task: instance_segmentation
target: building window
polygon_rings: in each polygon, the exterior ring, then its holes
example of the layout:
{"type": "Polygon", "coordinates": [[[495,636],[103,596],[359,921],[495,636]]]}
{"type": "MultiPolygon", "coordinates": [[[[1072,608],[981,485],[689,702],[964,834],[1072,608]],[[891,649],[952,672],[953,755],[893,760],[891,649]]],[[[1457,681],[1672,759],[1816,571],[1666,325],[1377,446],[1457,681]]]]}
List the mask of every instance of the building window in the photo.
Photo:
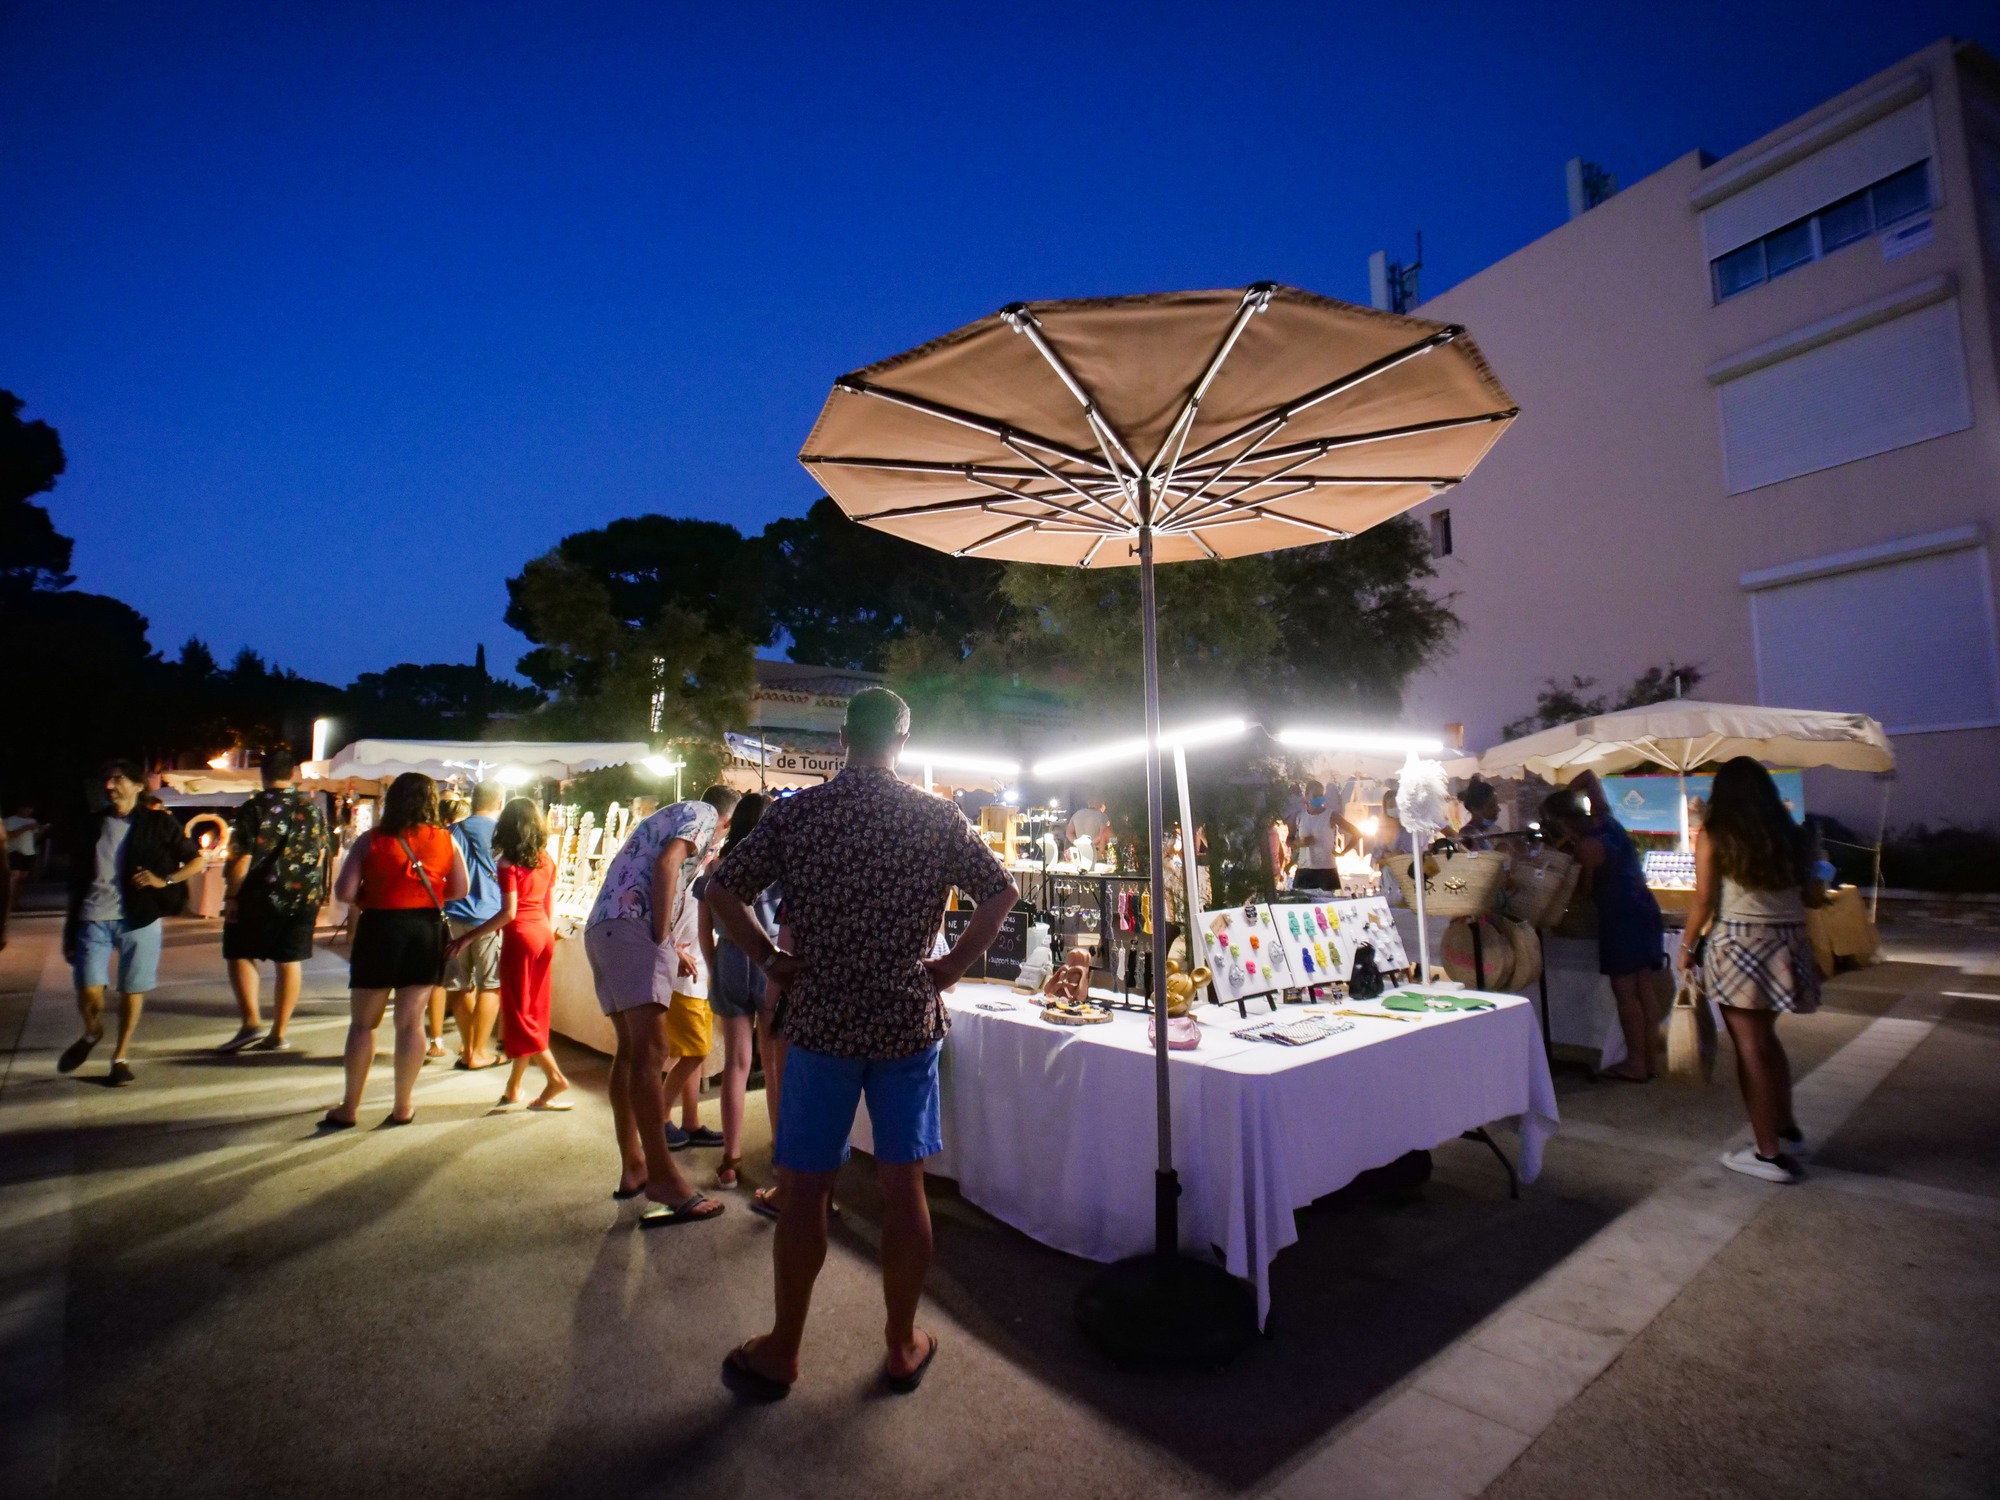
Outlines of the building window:
{"type": "Polygon", "coordinates": [[[1715,299],[1720,302],[1930,209],[1932,202],[1928,160],[1914,164],[1832,204],[1712,260],[1715,299]]]}
{"type": "Polygon", "coordinates": [[[1453,536],[1450,509],[1440,509],[1431,513],[1428,520],[1433,556],[1450,556],[1453,552],[1453,536]]]}

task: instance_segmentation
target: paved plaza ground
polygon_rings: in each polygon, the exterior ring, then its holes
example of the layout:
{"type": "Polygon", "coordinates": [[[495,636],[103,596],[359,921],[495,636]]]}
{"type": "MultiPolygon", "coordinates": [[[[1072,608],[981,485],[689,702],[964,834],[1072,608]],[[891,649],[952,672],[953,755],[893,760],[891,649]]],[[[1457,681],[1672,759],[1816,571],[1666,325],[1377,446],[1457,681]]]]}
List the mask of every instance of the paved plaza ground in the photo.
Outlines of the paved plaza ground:
{"type": "MultiPolygon", "coordinates": [[[[346,1005],[342,960],[316,953],[290,1056],[222,1058],[211,1050],[235,1029],[213,925],[176,921],[134,1055],[136,1086],[104,1088],[108,1044],[72,1079],[53,1069],[76,1027],[53,914],[17,916],[0,975],[0,1496],[126,1496],[1222,1496],[1992,1496],[2000,1493],[2000,937],[1915,925],[1890,935],[1891,961],[1832,983],[1825,1012],[1784,1023],[1814,1156],[1806,1185],[1780,1189],[1722,1172],[1714,1157],[1743,1130],[1727,1048],[1709,1091],[1598,1083],[1569,1068],[1558,1077],[1563,1120],[1540,1181],[1516,1202],[1483,1146],[1447,1142],[1420,1194],[1315,1205],[1274,1268],[1270,1333],[1227,1373],[1161,1375],[1109,1369],[1077,1338],[1069,1309],[1091,1266],[1038,1246],[939,1189],[937,1266],[923,1320],[942,1336],[938,1365],[914,1398],[881,1393],[872,1169],[850,1164],[799,1389],[778,1407],[741,1408],[716,1380],[721,1356],[768,1317],[770,1229],[734,1193],[720,1223],[642,1235],[616,1203],[602,1057],[568,1048],[578,1107],[566,1117],[494,1112],[501,1074],[427,1068],[412,1128],[385,1132],[386,1056],[357,1131],[320,1138],[312,1125],[337,1094],[346,1005]]],[[[752,1096],[751,1177],[763,1179],[770,1145],[752,1096]]],[[[715,1152],[683,1157],[709,1183],[715,1152]]]]}

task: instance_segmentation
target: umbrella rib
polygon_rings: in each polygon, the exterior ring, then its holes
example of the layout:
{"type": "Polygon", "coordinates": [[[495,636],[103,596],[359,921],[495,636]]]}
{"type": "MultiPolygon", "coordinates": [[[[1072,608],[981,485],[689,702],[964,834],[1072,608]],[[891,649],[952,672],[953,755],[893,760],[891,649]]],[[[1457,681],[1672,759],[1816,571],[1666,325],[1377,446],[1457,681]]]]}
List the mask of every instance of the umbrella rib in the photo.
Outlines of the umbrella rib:
{"type": "Polygon", "coordinates": [[[1271,427],[1281,427],[1304,411],[1458,338],[1465,330],[1453,324],[1414,343],[1371,362],[1323,386],[1309,392],[1257,419],[1205,445],[1186,458],[1187,463],[1196,463],[1238,442],[1261,433],[1271,427]]]}
{"type": "Polygon", "coordinates": [[[1029,469],[974,463],[957,463],[939,460],[918,460],[809,454],[801,456],[801,464],[881,469],[887,471],[958,476],[974,474],[1005,479],[1035,480],[1040,474],[1061,480],[1060,472],[1038,465],[1034,459],[1021,455],[1035,468],[1029,469]]]}
{"type": "Polygon", "coordinates": [[[1109,538],[1105,536],[1099,536],[1091,545],[1078,565],[1081,568],[1088,568],[1098,552],[1109,538]]]}
{"type": "MultiPolygon", "coordinates": [[[[1351,540],[1354,533],[1270,510],[1260,506],[1251,506],[1241,513],[1222,517],[1202,523],[1205,528],[1244,524],[1257,520],[1268,520],[1297,526],[1332,540],[1351,540]]],[[[1162,534],[1197,534],[1194,527],[1173,527],[1162,534]]]]}
{"type": "MultiPolygon", "coordinates": [[[[1114,507],[1108,504],[1100,497],[1092,494],[1085,490],[1068,476],[1042,463],[1031,453],[1008,441],[1009,449],[1053,479],[1064,485],[1081,498],[1102,510],[1115,521],[1124,524],[1126,518],[1114,507]]],[[[1123,493],[1121,485],[1119,493],[1123,493]]]]}
{"type": "Polygon", "coordinates": [[[1247,288],[1229,326],[1177,415],[1147,473],[1157,480],[1163,475],[1171,477],[1177,466],[1201,403],[1224,363],[1253,317],[1268,308],[1275,286],[1265,281],[1247,288]],[[1170,449],[1175,455],[1170,461],[1165,458],[1170,449]]]}
{"type": "Polygon", "coordinates": [[[1039,321],[1026,304],[1018,303],[1003,309],[1000,315],[1016,333],[1025,336],[1080,405],[1114,475],[1119,478],[1126,500],[1126,509],[1137,519],[1130,481],[1140,473],[1140,468],[1122,438],[1103,418],[1094,397],[1074,374],[1050,343],[1039,321]],[[1122,459],[1129,473],[1118,468],[1118,459],[1122,459]]]}
{"type": "Polygon", "coordinates": [[[1024,520],[994,532],[955,552],[952,556],[960,558],[971,556],[988,546],[995,544],[1024,530],[1034,528],[1038,523],[1033,520],[1024,520]]]}
{"type": "Polygon", "coordinates": [[[1165,519],[1169,523],[1181,522],[1190,524],[1211,513],[1218,504],[1226,505],[1263,484],[1272,482],[1310,463],[1317,455],[1302,455],[1293,463],[1270,474],[1244,476],[1237,488],[1200,504],[1204,492],[1227,474],[1227,465],[1171,509],[1165,519]]]}
{"type": "MultiPolygon", "coordinates": [[[[1454,486],[1462,481],[1436,476],[1386,476],[1380,477],[1304,476],[1289,480],[1292,486],[1281,498],[1322,488],[1427,486],[1435,493],[1454,486]]],[[[1170,518],[1171,524],[1179,526],[1202,524],[1213,515],[1233,509],[1264,502],[1254,497],[1253,492],[1263,483],[1273,482],[1290,474],[1292,470],[1283,470],[1262,481],[1254,481],[1226,495],[1213,497],[1197,509],[1177,514],[1170,518]]]]}
{"type": "Polygon", "coordinates": [[[923,398],[877,386],[853,376],[845,376],[835,383],[835,390],[874,398],[977,431],[1005,442],[1010,437],[1031,446],[1101,472],[1113,480],[1120,477],[1115,465],[1109,465],[1096,456],[1025,429],[997,422],[990,418],[923,398]]]}
{"type": "MultiPolygon", "coordinates": [[[[1266,450],[1257,456],[1259,461],[1278,461],[1291,459],[1301,454],[1323,454],[1339,449],[1365,445],[1463,427],[1510,420],[1519,414],[1517,407],[1503,410],[1408,424],[1361,433],[1315,439],[1266,450]]],[[[1195,470],[1199,474],[1206,474],[1208,470],[1195,470]]]]}
{"type": "MultiPolygon", "coordinates": [[[[973,483],[1007,496],[1013,500],[1030,502],[1048,507],[1080,520],[1087,520],[1099,525],[1105,524],[1083,508],[1055,498],[1051,495],[1017,491],[991,480],[968,474],[968,479],[973,483]]],[[[1114,510],[1111,514],[1112,521],[1121,526],[1125,523],[1114,510]]]]}

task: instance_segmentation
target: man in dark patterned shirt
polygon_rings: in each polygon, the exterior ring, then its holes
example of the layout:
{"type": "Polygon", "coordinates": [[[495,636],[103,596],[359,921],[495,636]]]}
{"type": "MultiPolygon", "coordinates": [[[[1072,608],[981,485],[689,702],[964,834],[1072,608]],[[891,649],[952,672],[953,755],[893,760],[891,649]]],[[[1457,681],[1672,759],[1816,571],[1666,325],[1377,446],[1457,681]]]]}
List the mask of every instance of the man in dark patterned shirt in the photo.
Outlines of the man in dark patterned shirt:
{"type": "Polygon", "coordinates": [[[708,888],[711,910],[740,950],[761,968],[781,995],[779,1028],[788,1044],[775,1151],[781,1209],[774,1245],[776,1317],[773,1329],[730,1353],[727,1373],[740,1388],[772,1400],[797,1380],[799,1351],[813,1285],[827,1251],[827,1208],[859,1100],[867,1096],[885,1210],[881,1252],[887,1313],[885,1379],[894,1391],[915,1390],[936,1351],[936,1336],[916,1329],[915,1317],[933,1245],[922,1161],[941,1149],[938,1058],[949,1019],[940,996],[995,939],[1019,894],[1004,868],[952,804],[898,780],[894,770],[909,732],[909,706],[886,689],[867,689],[850,702],[842,735],[847,767],[832,781],[777,803],[718,867],[708,888]],[[745,905],[774,883],[782,885],[794,953],[777,949],[745,905]],[[955,887],[978,904],[965,932],[948,955],[930,958],[948,894],[955,887]]]}
{"type": "Polygon", "coordinates": [[[316,797],[294,786],[295,758],[288,746],[266,749],[261,762],[263,789],[241,805],[233,822],[227,863],[222,948],[241,1015],[239,1030],[219,1050],[230,1054],[248,1048],[263,1052],[288,1052],[287,1028],[301,993],[303,962],[311,956],[318,911],[324,896],[324,865],[329,846],[328,829],[316,797]],[[272,1030],[264,1035],[260,1018],[258,962],[271,961],[276,966],[272,1030]]]}

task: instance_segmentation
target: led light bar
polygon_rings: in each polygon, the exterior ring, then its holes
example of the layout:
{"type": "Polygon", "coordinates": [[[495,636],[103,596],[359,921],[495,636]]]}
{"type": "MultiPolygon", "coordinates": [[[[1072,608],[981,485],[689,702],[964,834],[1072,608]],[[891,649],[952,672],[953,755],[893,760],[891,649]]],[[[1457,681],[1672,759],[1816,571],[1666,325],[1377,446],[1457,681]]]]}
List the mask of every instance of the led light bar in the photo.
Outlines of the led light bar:
{"type": "Polygon", "coordinates": [[[975,771],[1008,776],[1017,774],[1021,768],[1019,762],[1002,758],[952,750],[935,750],[906,745],[898,762],[899,767],[919,768],[926,765],[936,768],[975,771]]]}
{"type": "MultiPolygon", "coordinates": [[[[1051,778],[1074,770],[1144,758],[1149,742],[1140,737],[1043,759],[1033,766],[1032,773],[1039,778],[1051,778]]],[[[1190,749],[1237,739],[1248,732],[1250,724],[1242,718],[1232,718],[1163,732],[1160,741],[1162,749],[1190,749]]]]}
{"type": "Polygon", "coordinates": [[[1417,736],[1311,727],[1295,727],[1281,730],[1274,736],[1278,743],[1298,748],[1323,749],[1340,749],[1416,755],[1436,755],[1442,753],[1444,746],[1441,740],[1417,736]]]}

